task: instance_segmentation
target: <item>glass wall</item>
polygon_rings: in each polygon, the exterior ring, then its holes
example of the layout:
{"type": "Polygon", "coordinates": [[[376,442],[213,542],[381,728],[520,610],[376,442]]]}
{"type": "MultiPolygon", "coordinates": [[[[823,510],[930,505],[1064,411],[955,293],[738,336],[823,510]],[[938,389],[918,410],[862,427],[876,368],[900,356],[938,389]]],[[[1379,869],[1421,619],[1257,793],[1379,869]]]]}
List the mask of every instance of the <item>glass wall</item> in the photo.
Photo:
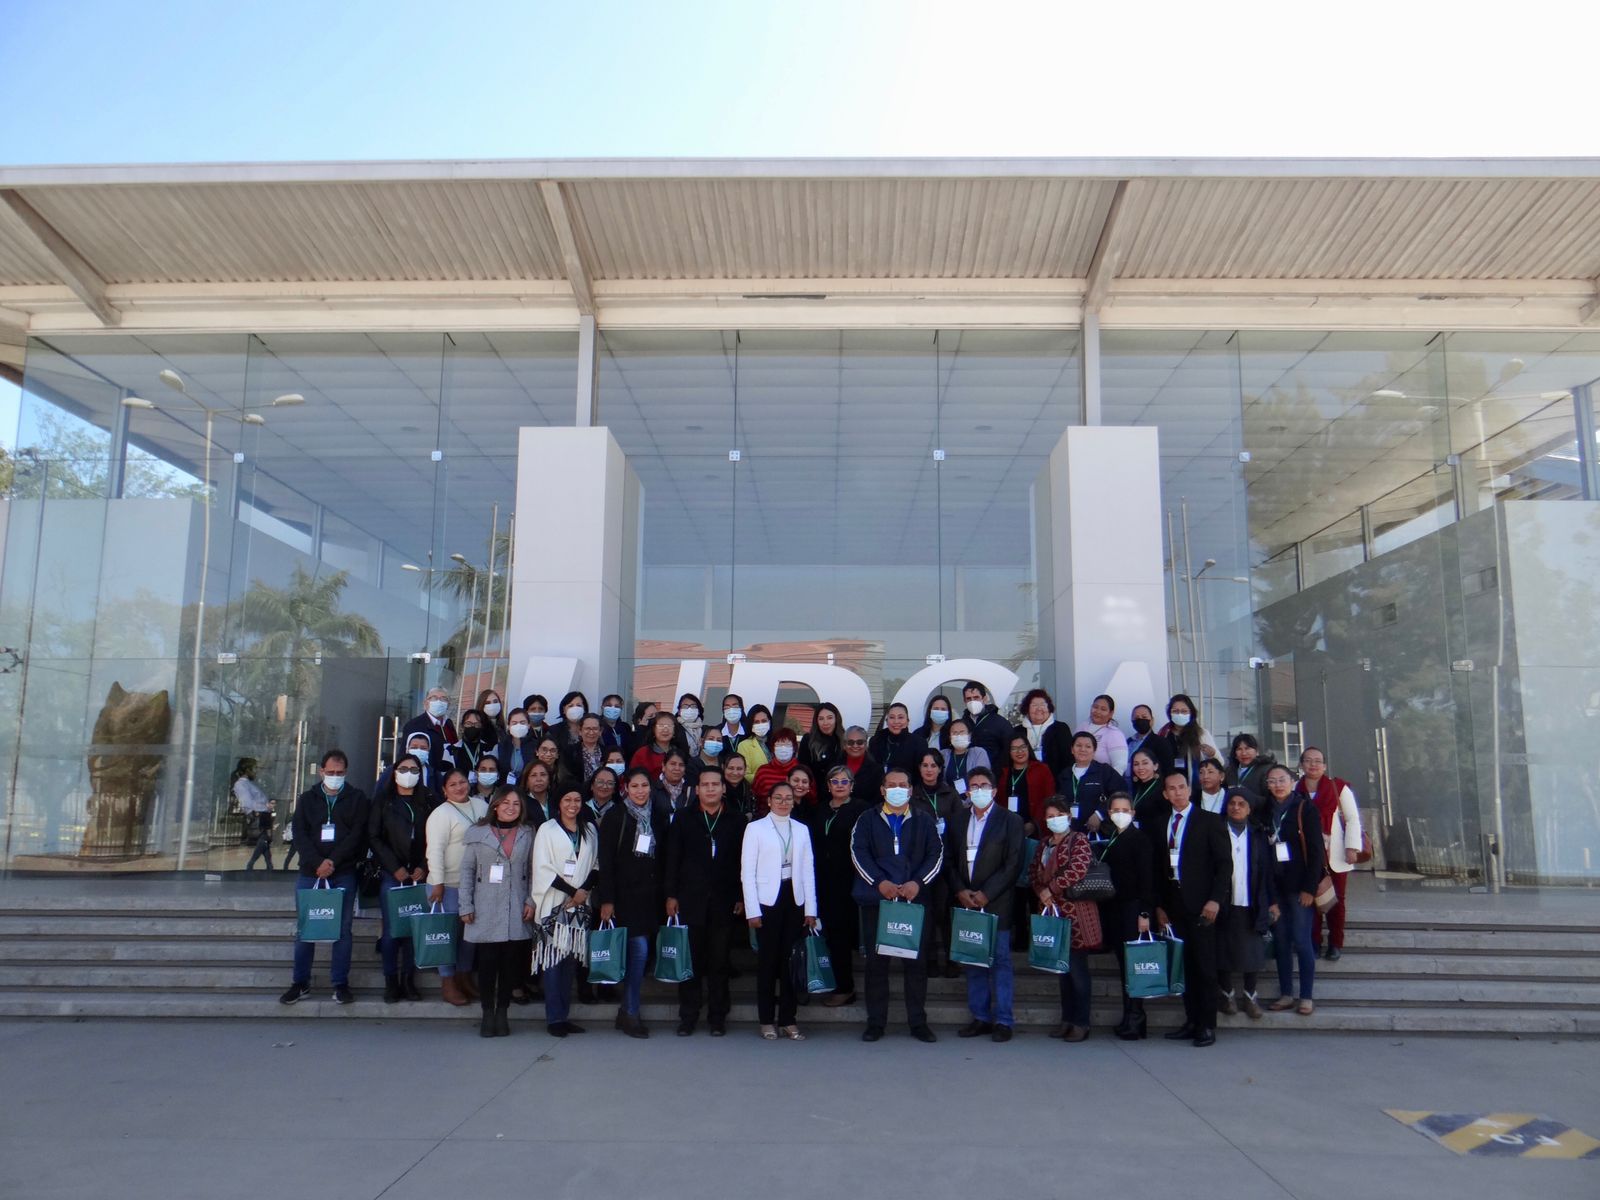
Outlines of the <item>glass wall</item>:
{"type": "Polygon", "coordinates": [[[509,532],[514,499],[516,428],[572,420],[576,375],[575,333],[439,334],[193,337],[86,336],[29,343],[0,592],[0,644],[13,648],[15,670],[0,674],[0,700],[17,733],[0,748],[8,788],[3,864],[18,870],[141,870],[237,868],[250,851],[228,785],[239,758],[258,758],[260,780],[281,808],[309,780],[319,749],[336,744],[348,751],[354,778],[371,778],[397,722],[412,714],[418,689],[439,681],[470,702],[482,686],[504,686],[509,532]]]}
{"type": "MultiPolygon", "coordinates": [[[[867,681],[877,708],[933,656],[987,658],[1012,667],[1023,691],[1054,672],[1038,659],[1031,488],[1053,446],[1080,410],[1076,331],[897,331],[607,332],[601,366],[601,416],[630,457],[644,489],[643,566],[633,686],[637,696],[671,704],[680,659],[708,659],[707,689],[716,696],[728,685],[730,653],[767,661],[826,662],[851,669],[867,681]]],[[[814,696],[797,688],[792,723],[805,729],[814,696]]]]}

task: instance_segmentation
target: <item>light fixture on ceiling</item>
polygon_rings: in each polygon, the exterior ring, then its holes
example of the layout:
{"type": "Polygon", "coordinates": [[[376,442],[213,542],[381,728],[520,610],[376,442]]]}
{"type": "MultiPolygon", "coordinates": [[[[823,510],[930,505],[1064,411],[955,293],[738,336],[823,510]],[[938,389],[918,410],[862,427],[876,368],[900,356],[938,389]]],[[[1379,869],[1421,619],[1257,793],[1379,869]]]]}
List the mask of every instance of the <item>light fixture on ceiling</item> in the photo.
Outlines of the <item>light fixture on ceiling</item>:
{"type": "Polygon", "coordinates": [[[414,563],[402,563],[400,569],[404,571],[420,573],[425,569],[414,563]]]}
{"type": "Polygon", "coordinates": [[[1372,391],[1369,395],[1369,399],[1379,401],[1404,401],[1407,397],[1405,392],[1395,389],[1384,388],[1372,391]]]}
{"type": "Polygon", "coordinates": [[[152,401],[136,396],[131,395],[122,398],[121,403],[125,408],[144,410],[152,410],[157,407],[152,401]]]}
{"type": "Polygon", "coordinates": [[[272,407],[286,407],[299,406],[305,404],[305,397],[298,393],[287,393],[276,397],[270,402],[272,407]]]}
{"type": "Polygon", "coordinates": [[[182,394],[187,394],[185,382],[179,373],[171,369],[163,369],[158,373],[158,377],[163,384],[182,394]]]}

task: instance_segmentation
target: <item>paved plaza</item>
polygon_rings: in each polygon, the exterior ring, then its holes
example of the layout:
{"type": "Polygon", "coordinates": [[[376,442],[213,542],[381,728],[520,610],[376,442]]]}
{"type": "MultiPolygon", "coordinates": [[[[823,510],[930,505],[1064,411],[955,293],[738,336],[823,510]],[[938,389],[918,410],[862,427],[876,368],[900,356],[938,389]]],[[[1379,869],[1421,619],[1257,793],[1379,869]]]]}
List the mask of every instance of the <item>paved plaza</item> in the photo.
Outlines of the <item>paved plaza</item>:
{"type": "Polygon", "coordinates": [[[1539,1114],[1600,1137],[1600,1042],[1270,1033],[1226,1037],[1210,1051],[1155,1040],[1129,1045],[1101,1035],[1074,1047],[1029,1034],[1006,1045],[960,1041],[947,1029],[935,1046],[915,1044],[900,1028],[875,1047],[842,1030],[820,1031],[804,1044],[764,1043],[746,1026],[722,1040],[675,1038],[665,1026],[641,1043],[604,1029],[557,1042],[521,1012],[512,1039],[479,1040],[464,1022],[0,1022],[0,1157],[6,1199],[309,1196],[358,1200],[488,1196],[812,1199],[833,1196],[1002,1199],[1063,1196],[1329,1200],[1397,1196],[1584,1198],[1600,1197],[1600,1162],[1461,1157],[1386,1115],[1385,1110],[1539,1114]]]}

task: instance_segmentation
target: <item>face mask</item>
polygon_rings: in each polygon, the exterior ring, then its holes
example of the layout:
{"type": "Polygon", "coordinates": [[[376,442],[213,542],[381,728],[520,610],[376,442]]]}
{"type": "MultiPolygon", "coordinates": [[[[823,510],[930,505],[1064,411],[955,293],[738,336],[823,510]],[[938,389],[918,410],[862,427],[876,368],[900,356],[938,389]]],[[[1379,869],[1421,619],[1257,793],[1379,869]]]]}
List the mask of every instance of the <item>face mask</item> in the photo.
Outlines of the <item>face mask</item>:
{"type": "Polygon", "coordinates": [[[1190,713],[1173,713],[1170,718],[1173,724],[1180,728],[1186,727],[1191,723],[1192,717],[1190,713]]]}
{"type": "Polygon", "coordinates": [[[1149,733],[1151,729],[1151,721],[1147,718],[1141,717],[1137,717],[1132,719],[1132,725],[1135,731],[1141,735],[1145,735],[1149,733]]]}
{"type": "Polygon", "coordinates": [[[463,731],[465,734],[475,736],[481,732],[481,727],[476,723],[464,726],[463,731]]]}
{"type": "Polygon", "coordinates": [[[1118,811],[1110,814],[1110,819],[1114,826],[1120,831],[1124,830],[1130,826],[1133,820],[1132,812],[1118,811]]]}
{"type": "Polygon", "coordinates": [[[326,774],[323,778],[323,784],[326,790],[330,793],[338,793],[344,785],[345,777],[343,774],[326,774]]]}
{"type": "Polygon", "coordinates": [[[603,706],[602,713],[606,720],[615,721],[621,718],[622,714],[622,709],[614,705],[603,706]]]}
{"type": "Polygon", "coordinates": [[[413,788],[420,782],[420,773],[412,771],[397,772],[394,777],[397,784],[402,787],[413,788]]]}
{"type": "Polygon", "coordinates": [[[509,731],[512,736],[520,739],[526,737],[530,731],[530,725],[523,723],[509,725],[509,731]]]}
{"type": "Polygon", "coordinates": [[[994,795],[992,790],[985,788],[971,789],[969,794],[973,807],[981,812],[988,809],[993,803],[994,795]]]}
{"type": "Polygon", "coordinates": [[[449,704],[447,700],[439,699],[428,701],[427,710],[430,715],[435,718],[442,718],[449,712],[449,704]]]}
{"type": "Polygon", "coordinates": [[[688,722],[692,722],[698,720],[700,716],[700,708],[690,705],[680,709],[680,716],[683,721],[688,722]]]}
{"type": "Polygon", "coordinates": [[[498,782],[499,776],[497,772],[479,772],[477,775],[477,781],[479,785],[486,786],[492,786],[498,782]]]}
{"type": "Polygon", "coordinates": [[[930,720],[935,727],[943,726],[950,718],[950,714],[948,711],[935,709],[930,712],[930,720]]]}
{"type": "Polygon", "coordinates": [[[783,743],[774,748],[774,757],[780,762],[788,762],[794,757],[794,750],[793,746],[787,743],[783,743]]]}
{"type": "Polygon", "coordinates": [[[534,711],[527,714],[529,722],[534,725],[541,725],[545,723],[546,717],[546,713],[539,711],[534,711]]]}
{"type": "Polygon", "coordinates": [[[954,749],[958,751],[965,751],[970,747],[971,741],[970,737],[963,735],[953,735],[951,738],[951,744],[954,749]]]}
{"type": "Polygon", "coordinates": [[[1057,815],[1046,818],[1047,829],[1054,834],[1063,834],[1069,831],[1071,819],[1065,815],[1057,815]]]}
{"type": "Polygon", "coordinates": [[[407,753],[417,756],[425,765],[428,760],[430,753],[430,748],[425,745],[423,746],[411,746],[407,747],[407,753]]]}
{"type": "Polygon", "coordinates": [[[885,798],[888,804],[897,808],[906,806],[910,800],[910,789],[906,787],[889,787],[885,793],[885,798]]]}
{"type": "Polygon", "coordinates": [[[626,764],[619,762],[613,762],[605,765],[612,770],[614,774],[620,777],[626,771],[626,764]]]}
{"type": "Polygon", "coordinates": [[[764,722],[757,722],[752,727],[752,732],[759,738],[764,738],[770,730],[770,723],[764,722]]]}
{"type": "Polygon", "coordinates": [[[581,721],[586,714],[586,710],[584,706],[579,704],[572,704],[565,710],[565,714],[568,720],[575,723],[581,721]]]}
{"type": "Polygon", "coordinates": [[[483,706],[483,710],[485,714],[492,718],[499,716],[502,710],[502,705],[498,702],[491,702],[483,706]]]}
{"type": "Polygon", "coordinates": [[[984,701],[975,699],[967,702],[966,707],[968,712],[975,716],[979,715],[984,709],[984,701]]]}
{"type": "Polygon", "coordinates": [[[743,713],[742,708],[735,706],[736,707],[724,708],[724,714],[725,722],[731,725],[736,724],[741,720],[743,713]]]}
{"type": "Polygon", "coordinates": [[[720,755],[723,749],[723,743],[720,741],[704,741],[703,746],[706,753],[713,757],[720,755]]]}

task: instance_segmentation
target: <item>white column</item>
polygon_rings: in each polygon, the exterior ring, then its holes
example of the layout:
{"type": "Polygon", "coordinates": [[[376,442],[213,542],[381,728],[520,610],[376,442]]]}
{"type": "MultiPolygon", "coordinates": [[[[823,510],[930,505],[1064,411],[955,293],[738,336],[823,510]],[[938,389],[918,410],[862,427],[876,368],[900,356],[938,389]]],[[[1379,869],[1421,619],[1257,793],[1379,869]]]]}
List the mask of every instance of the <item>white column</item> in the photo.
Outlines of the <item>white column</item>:
{"type": "Polygon", "coordinates": [[[1092,697],[1104,691],[1114,697],[1123,729],[1133,705],[1146,702],[1159,711],[1168,697],[1168,650],[1161,525],[1161,491],[1158,436],[1154,427],[1093,426],[1067,428],[1034,484],[1036,548],[1040,564],[1040,655],[1056,660],[1056,698],[1060,716],[1074,725],[1086,721],[1092,697]]]}
{"type": "Polygon", "coordinates": [[[553,706],[567,689],[584,690],[595,709],[606,691],[629,692],[620,661],[633,655],[642,491],[636,475],[607,427],[544,427],[520,429],[510,648],[510,692],[514,703],[533,691],[545,695],[553,706]]]}

